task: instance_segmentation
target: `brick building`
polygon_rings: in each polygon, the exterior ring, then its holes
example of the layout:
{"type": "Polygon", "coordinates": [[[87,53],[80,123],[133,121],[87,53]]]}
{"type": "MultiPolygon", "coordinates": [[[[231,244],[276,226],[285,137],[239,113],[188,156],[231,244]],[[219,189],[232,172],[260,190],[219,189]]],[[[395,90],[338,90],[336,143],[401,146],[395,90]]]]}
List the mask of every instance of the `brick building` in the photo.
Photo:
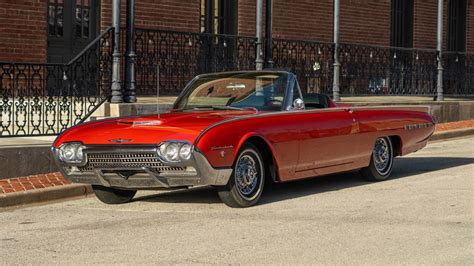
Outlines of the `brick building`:
{"type": "MultiPolygon", "coordinates": [[[[112,0],[0,0],[0,61],[15,62],[34,62],[38,63],[67,61],[84,48],[94,37],[111,24],[112,0]]],[[[340,39],[341,43],[349,43],[385,46],[397,46],[432,49],[436,48],[437,0],[341,0],[341,28],[340,39]]],[[[215,10],[215,23],[213,27],[209,21],[209,0],[136,0],[136,28],[158,29],[199,33],[212,30],[217,33],[250,36],[255,36],[256,0],[215,0],[213,5],[215,10]]],[[[273,0],[273,37],[277,38],[331,42],[333,29],[333,0],[273,0]]],[[[465,52],[474,52],[474,0],[445,0],[444,49],[465,52]]],[[[122,1],[122,22],[125,26],[125,1],[122,1]]]]}

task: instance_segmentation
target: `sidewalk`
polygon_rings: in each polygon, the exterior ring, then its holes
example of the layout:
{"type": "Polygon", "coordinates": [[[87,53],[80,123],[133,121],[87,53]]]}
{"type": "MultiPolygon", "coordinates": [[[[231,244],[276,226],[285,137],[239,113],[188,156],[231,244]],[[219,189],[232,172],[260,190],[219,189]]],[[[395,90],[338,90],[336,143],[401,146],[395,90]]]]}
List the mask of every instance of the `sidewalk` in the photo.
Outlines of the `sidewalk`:
{"type": "Polygon", "coordinates": [[[32,176],[4,179],[0,180],[0,193],[6,193],[19,192],[29,190],[41,189],[49,187],[60,186],[71,184],[71,182],[67,180],[58,172],[54,173],[35,175],[30,175],[32,176]]]}
{"type": "MultiPolygon", "coordinates": [[[[72,184],[67,180],[58,172],[54,173],[42,174],[0,180],[0,207],[31,203],[41,201],[46,201],[55,199],[86,195],[92,193],[90,186],[78,184],[72,184]],[[15,196],[15,201],[8,200],[4,200],[15,196]],[[54,196],[41,195],[39,193],[52,195],[54,196]],[[14,204],[9,204],[13,202],[14,204]]],[[[474,119],[470,120],[438,124],[432,139],[440,140],[469,135],[474,135],[474,119]]]]}

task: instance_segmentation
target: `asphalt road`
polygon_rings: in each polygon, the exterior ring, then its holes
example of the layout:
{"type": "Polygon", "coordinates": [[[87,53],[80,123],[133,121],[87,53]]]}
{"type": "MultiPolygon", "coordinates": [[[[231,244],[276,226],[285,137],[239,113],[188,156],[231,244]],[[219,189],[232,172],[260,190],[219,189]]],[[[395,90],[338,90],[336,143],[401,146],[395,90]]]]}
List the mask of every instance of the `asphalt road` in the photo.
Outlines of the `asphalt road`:
{"type": "Polygon", "coordinates": [[[267,190],[260,205],[246,209],[231,209],[220,203],[214,191],[208,188],[161,193],[142,193],[136,201],[126,205],[110,206],[98,202],[94,197],[45,205],[9,210],[0,213],[0,262],[9,264],[68,263],[257,263],[388,264],[474,264],[473,182],[474,174],[474,137],[430,144],[427,148],[414,154],[397,160],[392,180],[372,184],[361,180],[357,174],[345,174],[277,185],[267,190]]]}

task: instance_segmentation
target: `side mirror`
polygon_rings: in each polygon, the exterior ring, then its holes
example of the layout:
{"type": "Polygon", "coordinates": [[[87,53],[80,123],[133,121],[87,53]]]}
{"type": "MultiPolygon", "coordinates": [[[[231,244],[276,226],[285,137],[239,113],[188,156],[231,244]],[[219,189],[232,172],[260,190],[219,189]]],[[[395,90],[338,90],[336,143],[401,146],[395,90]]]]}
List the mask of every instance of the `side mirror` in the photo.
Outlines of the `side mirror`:
{"type": "Polygon", "coordinates": [[[305,109],[305,105],[303,100],[299,98],[298,98],[294,100],[293,105],[293,110],[303,110],[305,109]]]}

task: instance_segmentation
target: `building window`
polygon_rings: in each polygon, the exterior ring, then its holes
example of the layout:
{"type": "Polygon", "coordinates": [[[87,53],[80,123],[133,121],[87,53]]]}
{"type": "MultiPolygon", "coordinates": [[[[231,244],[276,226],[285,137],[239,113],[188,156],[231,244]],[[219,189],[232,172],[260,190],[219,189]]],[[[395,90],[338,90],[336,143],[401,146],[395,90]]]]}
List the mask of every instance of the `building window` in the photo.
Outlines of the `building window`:
{"type": "Polygon", "coordinates": [[[90,20],[90,5],[89,0],[76,0],[75,15],[75,31],[76,37],[83,38],[89,38],[90,20]]]}
{"type": "Polygon", "coordinates": [[[391,0],[391,38],[390,42],[392,47],[405,47],[409,48],[413,47],[413,0],[391,0]]]}
{"type": "Polygon", "coordinates": [[[63,0],[49,0],[48,5],[48,34],[51,36],[63,36],[64,20],[64,4],[63,0]]]}
{"type": "Polygon", "coordinates": [[[466,12],[467,6],[466,0],[450,0],[448,8],[448,48],[447,46],[448,51],[453,51],[464,52],[466,45],[466,12]]]}
{"type": "Polygon", "coordinates": [[[200,5],[200,32],[203,33],[226,34],[236,34],[236,30],[237,26],[236,22],[237,18],[237,0],[201,0],[200,5]]]}

